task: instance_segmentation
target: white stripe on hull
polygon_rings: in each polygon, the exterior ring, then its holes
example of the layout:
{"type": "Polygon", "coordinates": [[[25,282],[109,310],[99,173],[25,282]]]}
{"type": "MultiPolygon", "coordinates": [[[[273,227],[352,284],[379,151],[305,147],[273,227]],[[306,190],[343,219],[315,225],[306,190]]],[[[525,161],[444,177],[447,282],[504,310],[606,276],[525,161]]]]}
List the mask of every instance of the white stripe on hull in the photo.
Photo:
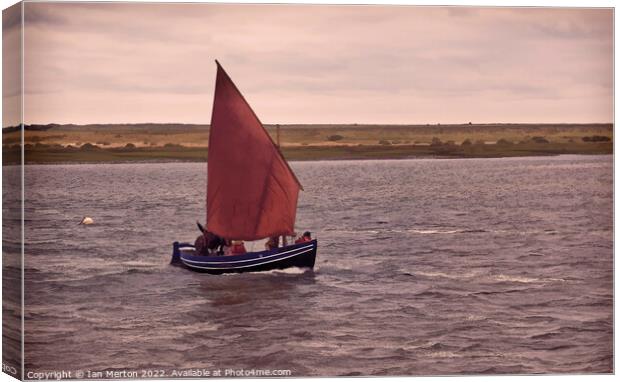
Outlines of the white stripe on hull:
{"type": "Polygon", "coordinates": [[[225,264],[238,263],[266,259],[292,252],[298,251],[309,248],[313,248],[313,245],[306,246],[297,248],[287,251],[280,252],[276,254],[271,255],[258,258],[240,260],[226,261],[216,261],[218,262],[210,261],[201,261],[185,259],[181,256],[181,259],[185,262],[193,263],[198,264],[225,264]]]}
{"type": "MultiPolygon", "coordinates": [[[[311,248],[285,257],[272,260],[264,262],[260,262],[256,264],[244,265],[232,267],[211,267],[201,266],[189,264],[182,258],[181,259],[186,266],[193,268],[201,269],[218,270],[226,270],[239,269],[258,266],[274,262],[279,261],[285,260],[299,255],[309,252],[313,250],[313,248],[311,248]]],[[[263,260],[261,259],[253,259],[256,260],[263,260]]]]}

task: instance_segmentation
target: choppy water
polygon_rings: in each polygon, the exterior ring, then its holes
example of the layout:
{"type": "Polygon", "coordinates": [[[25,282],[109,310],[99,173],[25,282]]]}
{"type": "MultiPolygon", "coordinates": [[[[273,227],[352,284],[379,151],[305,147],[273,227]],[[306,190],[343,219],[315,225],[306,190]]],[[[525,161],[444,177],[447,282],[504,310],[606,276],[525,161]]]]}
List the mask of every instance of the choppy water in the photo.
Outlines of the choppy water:
{"type": "Polygon", "coordinates": [[[205,163],[27,166],[25,344],[26,370],[183,370],[191,368],[230,369],[290,369],[293,376],[612,372],[613,352],[612,156],[563,156],[537,158],[315,162],[291,163],[305,189],[299,201],[298,229],[314,231],[320,242],[315,272],[292,271],[224,276],[201,275],[168,265],[173,240],[192,241],[196,235],[195,220],[204,220],[205,163]],[[76,225],[85,214],[94,218],[96,225],[76,225]]]}

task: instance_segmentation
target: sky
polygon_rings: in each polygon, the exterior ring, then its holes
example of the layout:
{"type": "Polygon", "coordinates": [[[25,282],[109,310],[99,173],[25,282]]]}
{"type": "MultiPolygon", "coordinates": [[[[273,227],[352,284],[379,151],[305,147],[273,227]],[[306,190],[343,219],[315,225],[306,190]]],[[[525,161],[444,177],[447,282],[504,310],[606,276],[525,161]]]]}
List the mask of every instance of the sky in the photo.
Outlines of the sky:
{"type": "MultiPolygon", "coordinates": [[[[613,121],[613,11],[609,9],[557,8],[491,8],[469,7],[181,4],[25,3],[24,114],[26,123],[210,123],[217,58],[264,123],[358,123],[362,124],[489,123],[584,123],[613,121]]],[[[15,106],[20,92],[18,77],[9,75],[19,69],[19,60],[7,59],[3,67],[3,126],[15,125],[20,119],[15,106]]],[[[19,47],[19,18],[3,14],[3,56],[19,47]]]]}

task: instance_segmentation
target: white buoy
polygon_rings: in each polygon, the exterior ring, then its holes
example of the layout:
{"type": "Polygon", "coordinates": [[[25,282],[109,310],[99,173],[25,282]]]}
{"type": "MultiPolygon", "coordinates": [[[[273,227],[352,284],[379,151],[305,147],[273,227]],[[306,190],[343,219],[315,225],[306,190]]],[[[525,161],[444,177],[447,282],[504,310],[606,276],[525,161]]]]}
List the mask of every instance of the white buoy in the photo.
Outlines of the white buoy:
{"type": "Polygon", "coordinates": [[[94,223],[93,219],[85,216],[79,224],[89,225],[94,223]]]}

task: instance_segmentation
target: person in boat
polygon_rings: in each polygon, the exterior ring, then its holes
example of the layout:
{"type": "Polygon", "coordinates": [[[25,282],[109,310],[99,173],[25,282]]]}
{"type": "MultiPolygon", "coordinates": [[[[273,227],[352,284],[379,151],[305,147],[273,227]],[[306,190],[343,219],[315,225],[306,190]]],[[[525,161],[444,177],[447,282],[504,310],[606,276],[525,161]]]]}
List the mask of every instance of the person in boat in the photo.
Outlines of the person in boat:
{"type": "Polygon", "coordinates": [[[268,250],[270,250],[277,249],[279,246],[279,236],[273,236],[272,238],[271,236],[265,244],[265,248],[268,250]]]}
{"type": "Polygon", "coordinates": [[[247,253],[247,251],[242,240],[232,240],[227,255],[238,255],[242,254],[247,253]]]}
{"type": "Polygon", "coordinates": [[[220,248],[220,252],[219,250],[218,255],[224,255],[222,256],[230,255],[231,247],[232,249],[232,244],[230,239],[225,239],[224,237],[222,246],[220,248]]]}
{"type": "Polygon", "coordinates": [[[200,256],[207,256],[209,255],[205,244],[205,239],[204,235],[199,235],[196,239],[194,243],[195,253],[195,255],[200,256]]]}
{"type": "Polygon", "coordinates": [[[305,232],[304,232],[302,236],[298,238],[295,242],[295,244],[296,244],[312,241],[311,232],[307,231],[305,232]]]}
{"type": "Polygon", "coordinates": [[[223,254],[223,248],[225,244],[225,240],[217,235],[207,230],[198,222],[197,223],[198,229],[203,233],[196,239],[194,244],[197,255],[207,256],[219,254],[223,254]]]}

